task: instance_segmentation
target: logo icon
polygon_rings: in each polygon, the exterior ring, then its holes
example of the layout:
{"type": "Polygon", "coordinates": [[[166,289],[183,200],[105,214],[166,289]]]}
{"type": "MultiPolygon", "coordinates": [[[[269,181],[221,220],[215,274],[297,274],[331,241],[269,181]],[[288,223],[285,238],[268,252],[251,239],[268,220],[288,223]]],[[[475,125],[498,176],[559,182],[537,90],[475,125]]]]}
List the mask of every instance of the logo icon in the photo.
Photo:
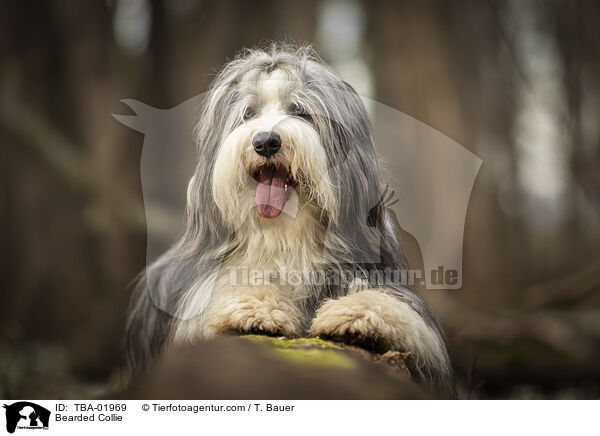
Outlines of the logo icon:
{"type": "Polygon", "coordinates": [[[6,410],[6,428],[9,433],[14,433],[16,429],[48,429],[50,416],[50,411],[43,407],[31,402],[22,401],[7,405],[2,405],[6,410]]]}
{"type": "MultiPolygon", "coordinates": [[[[477,174],[483,160],[440,132],[407,114],[365,97],[364,101],[374,118],[374,143],[388,170],[382,170],[382,175],[391,190],[399,196],[388,205],[397,227],[415,237],[423,259],[423,273],[421,277],[426,289],[460,289],[462,285],[462,271],[463,237],[468,205],[477,174]]],[[[145,135],[140,166],[148,233],[147,238],[147,263],[150,264],[175,243],[183,231],[185,208],[185,194],[188,183],[193,174],[196,161],[194,131],[199,108],[206,100],[206,94],[200,94],[171,109],[157,109],[135,100],[127,99],[121,101],[134,111],[135,115],[112,115],[121,123],[145,135]]],[[[163,310],[172,313],[157,295],[155,301],[163,310]]],[[[363,263],[376,262],[377,258],[355,259],[363,263]]],[[[356,211],[366,219],[369,213],[367,209],[356,211]]],[[[373,198],[375,202],[385,200],[373,198]]],[[[345,165],[344,159],[338,165],[345,165]]]]}

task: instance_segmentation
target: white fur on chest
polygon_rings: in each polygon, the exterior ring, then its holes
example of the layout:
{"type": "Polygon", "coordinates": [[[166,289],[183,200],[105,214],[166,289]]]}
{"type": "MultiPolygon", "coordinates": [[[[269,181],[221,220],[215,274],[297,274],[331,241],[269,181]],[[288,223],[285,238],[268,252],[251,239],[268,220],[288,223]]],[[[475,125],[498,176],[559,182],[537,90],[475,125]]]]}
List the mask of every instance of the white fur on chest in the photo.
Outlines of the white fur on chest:
{"type": "MultiPolygon", "coordinates": [[[[237,231],[229,243],[233,250],[217,269],[193,287],[181,298],[172,328],[172,341],[178,343],[204,339],[218,333],[216,325],[224,329],[231,318],[247,310],[247,305],[262,306],[265,310],[284,312],[291,320],[290,333],[297,329],[302,320],[301,309],[314,288],[304,279],[326,262],[322,246],[324,228],[315,217],[314,210],[305,205],[293,217],[284,213],[276,219],[266,220],[252,211],[241,229],[237,231]]],[[[258,311],[257,306],[250,311],[258,311]]]]}

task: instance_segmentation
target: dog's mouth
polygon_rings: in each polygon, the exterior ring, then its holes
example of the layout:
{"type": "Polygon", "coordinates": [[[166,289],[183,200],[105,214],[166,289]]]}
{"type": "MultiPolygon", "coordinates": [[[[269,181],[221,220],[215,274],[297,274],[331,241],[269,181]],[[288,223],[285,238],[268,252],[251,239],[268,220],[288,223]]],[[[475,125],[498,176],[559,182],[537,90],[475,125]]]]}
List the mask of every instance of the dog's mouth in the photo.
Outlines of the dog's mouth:
{"type": "Polygon", "coordinates": [[[268,164],[257,168],[251,175],[258,183],[255,196],[255,203],[258,214],[264,218],[275,218],[279,216],[284,208],[291,192],[290,188],[294,188],[298,183],[292,176],[287,168],[268,164]]]}

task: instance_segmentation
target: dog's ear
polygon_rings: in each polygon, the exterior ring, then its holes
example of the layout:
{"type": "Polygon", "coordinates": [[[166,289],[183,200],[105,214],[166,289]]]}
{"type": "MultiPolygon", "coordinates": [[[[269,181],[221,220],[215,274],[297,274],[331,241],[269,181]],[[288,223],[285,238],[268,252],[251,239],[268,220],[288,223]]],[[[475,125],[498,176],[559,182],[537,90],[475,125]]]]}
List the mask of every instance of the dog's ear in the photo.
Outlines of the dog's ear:
{"type": "Polygon", "coordinates": [[[355,96],[359,96],[358,92],[354,89],[354,87],[347,82],[343,80],[342,81],[342,82],[350,92],[354,94],[355,96]]]}

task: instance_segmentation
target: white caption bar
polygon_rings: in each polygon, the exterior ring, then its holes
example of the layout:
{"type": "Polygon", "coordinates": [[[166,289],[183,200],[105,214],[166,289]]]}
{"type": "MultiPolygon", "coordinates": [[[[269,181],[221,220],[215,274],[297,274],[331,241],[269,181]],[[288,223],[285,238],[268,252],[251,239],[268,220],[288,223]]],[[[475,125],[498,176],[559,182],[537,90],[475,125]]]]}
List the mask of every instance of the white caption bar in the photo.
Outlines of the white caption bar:
{"type": "Polygon", "coordinates": [[[79,401],[9,400],[3,401],[2,432],[11,430],[16,435],[97,435],[142,434],[146,435],[173,434],[252,434],[269,435],[344,434],[370,435],[380,433],[415,435],[424,434],[490,435],[525,434],[563,435],[568,434],[599,434],[597,416],[600,405],[598,401],[269,401],[259,400],[205,401],[79,401]]]}

